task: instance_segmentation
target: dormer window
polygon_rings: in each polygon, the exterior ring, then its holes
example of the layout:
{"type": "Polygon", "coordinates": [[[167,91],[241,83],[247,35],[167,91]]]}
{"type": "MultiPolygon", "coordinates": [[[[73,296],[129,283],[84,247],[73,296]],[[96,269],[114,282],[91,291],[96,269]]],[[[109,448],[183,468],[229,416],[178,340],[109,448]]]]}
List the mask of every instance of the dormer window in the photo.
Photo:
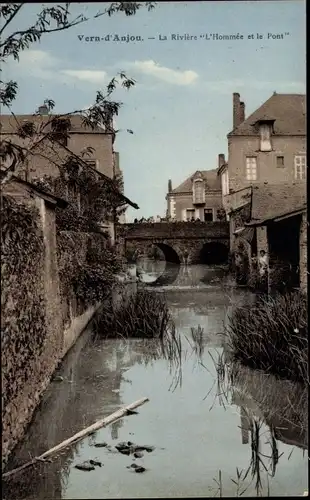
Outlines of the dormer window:
{"type": "Polygon", "coordinates": [[[260,151],[265,152],[267,152],[272,151],[271,136],[271,135],[273,131],[273,126],[274,120],[261,120],[258,122],[260,137],[260,151]]]}
{"type": "Polygon", "coordinates": [[[201,204],[205,203],[205,188],[204,181],[202,178],[198,178],[193,181],[193,203],[196,204],[201,204]]]}

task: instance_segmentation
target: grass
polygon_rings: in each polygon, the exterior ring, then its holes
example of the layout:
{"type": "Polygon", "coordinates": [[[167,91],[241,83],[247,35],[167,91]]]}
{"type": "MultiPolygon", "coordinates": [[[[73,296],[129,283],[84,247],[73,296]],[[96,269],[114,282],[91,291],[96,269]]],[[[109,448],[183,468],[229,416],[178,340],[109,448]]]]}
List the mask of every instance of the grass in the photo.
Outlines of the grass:
{"type": "Polygon", "coordinates": [[[260,297],[255,305],[246,307],[240,307],[235,310],[230,317],[226,332],[228,336],[228,341],[233,357],[249,367],[262,370],[280,377],[308,384],[308,338],[307,315],[307,297],[300,292],[295,291],[284,295],[276,295],[272,297],[260,297]]]}

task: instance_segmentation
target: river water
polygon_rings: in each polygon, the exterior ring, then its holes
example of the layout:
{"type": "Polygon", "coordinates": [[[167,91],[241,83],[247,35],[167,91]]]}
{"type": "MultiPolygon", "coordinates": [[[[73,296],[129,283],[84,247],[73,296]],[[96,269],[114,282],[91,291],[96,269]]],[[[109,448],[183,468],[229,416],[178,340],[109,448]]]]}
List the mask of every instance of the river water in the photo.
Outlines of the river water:
{"type": "MultiPolygon", "coordinates": [[[[48,500],[63,499],[188,497],[236,496],[239,487],[239,494],[247,487],[243,496],[257,496],[255,485],[257,474],[261,476],[260,493],[272,496],[302,495],[308,488],[307,471],[307,412],[302,402],[301,389],[288,381],[279,381],[268,375],[237,366],[233,384],[223,377],[219,380],[218,360],[222,360],[225,347],[224,327],[234,307],[251,303],[255,299],[249,291],[235,287],[223,269],[204,266],[181,267],[173,282],[157,288],[149,286],[152,292],[164,294],[182,341],[182,363],[174,368],[161,354],[154,342],[141,340],[95,339],[89,327],[70,351],[58,371],[64,380],[52,382],[47,390],[23,441],[11,458],[8,469],[18,466],[49,449],[89,425],[122,407],[146,396],[151,400],[138,409],[138,414],[127,417],[68,448],[53,459],[53,463],[44,463],[28,469],[4,484],[4,496],[6,500],[19,499],[48,500]],[[121,441],[131,441],[138,444],[155,446],[155,450],[137,459],[119,453],[114,446],[121,441]],[[260,460],[257,467],[249,471],[246,479],[238,481],[236,467],[242,475],[249,468],[253,454],[253,435],[250,430],[250,421],[258,428],[260,460]],[[75,465],[89,459],[101,461],[103,466],[87,472],[76,469],[75,465]],[[139,474],[127,467],[134,462],[145,467],[146,471],[139,474]],[[200,330],[201,335],[198,348],[193,339],[192,328],[200,330]],[[107,442],[110,448],[93,446],[102,442],[107,442]]],[[[149,282],[164,272],[164,263],[143,262],[144,281],[149,282]]]]}

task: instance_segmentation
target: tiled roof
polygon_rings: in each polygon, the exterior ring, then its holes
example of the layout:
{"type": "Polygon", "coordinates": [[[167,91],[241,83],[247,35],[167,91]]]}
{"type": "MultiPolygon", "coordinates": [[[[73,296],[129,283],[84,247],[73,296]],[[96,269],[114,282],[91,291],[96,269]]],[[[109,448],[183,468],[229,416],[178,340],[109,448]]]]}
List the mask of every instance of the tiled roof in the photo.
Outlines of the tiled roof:
{"type": "Polygon", "coordinates": [[[300,183],[290,184],[264,185],[254,186],[252,194],[252,212],[251,220],[261,220],[276,217],[282,215],[284,211],[289,212],[301,207],[302,205],[306,203],[306,185],[305,181],[300,183]]]}
{"type": "MultiPolygon", "coordinates": [[[[50,120],[53,115],[38,115],[15,115],[15,118],[11,115],[1,115],[0,118],[1,128],[0,126],[1,133],[16,133],[17,123],[21,124],[26,121],[34,122],[38,124],[43,124],[50,120]]],[[[97,127],[93,130],[89,127],[84,127],[82,124],[83,115],[73,115],[69,117],[71,122],[71,126],[70,133],[105,133],[104,128],[97,127]]]]}
{"type": "MultiPolygon", "coordinates": [[[[212,169],[214,170],[200,171],[203,177],[206,182],[206,189],[215,190],[220,190],[221,186],[220,179],[217,173],[217,169],[212,169]]],[[[192,191],[192,179],[195,174],[194,172],[190,177],[187,178],[184,182],[174,189],[173,188],[172,193],[187,193],[192,191]]]]}
{"type": "Polygon", "coordinates": [[[258,129],[254,125],[257,121],[266,119],[275,120],[274,125],[274,134],[279,135],[306,135],[306,96],[301,94],[273,94],[269,99],[236,128],[228,134],[228,136],[239,135],[258,135],[258,129]]]}

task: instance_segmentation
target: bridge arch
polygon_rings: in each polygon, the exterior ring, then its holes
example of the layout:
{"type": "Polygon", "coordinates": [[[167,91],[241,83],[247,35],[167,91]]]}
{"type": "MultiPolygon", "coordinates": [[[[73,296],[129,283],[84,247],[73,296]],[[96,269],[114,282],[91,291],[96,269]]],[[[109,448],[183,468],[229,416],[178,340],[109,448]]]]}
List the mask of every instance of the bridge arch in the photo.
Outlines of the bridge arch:
{"type": "Polygon", "coordinates": [[[216,241],[211,241],[209,242],[204,242],[199,252],[199,262],[202,264],[212,265],[216,265],[227,264],[228,261],[229,251],[228,245],[222,242],[216,241]]]}
{"type": "Polygon", "coordinates": [[[156,246],[163,252],[166,262],[173,264],[180,265],[182,261],[182,257],[180,253],[180,251],[173,246],[165,242],[162,242],[154,241],[154,245],[156,246]]]}

